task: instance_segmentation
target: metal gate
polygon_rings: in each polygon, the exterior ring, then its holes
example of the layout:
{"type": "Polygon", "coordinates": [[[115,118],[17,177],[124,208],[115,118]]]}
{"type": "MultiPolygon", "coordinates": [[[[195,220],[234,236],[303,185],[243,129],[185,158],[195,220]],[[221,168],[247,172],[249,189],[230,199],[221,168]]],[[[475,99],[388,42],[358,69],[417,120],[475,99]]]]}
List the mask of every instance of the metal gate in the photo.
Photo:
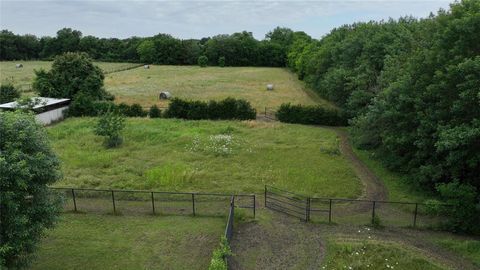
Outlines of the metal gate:
{"type": "Polygon", "coordinates": [[[300,195],[287,191],[273,187],[269,186],[265,186],[265,207],[272,210],[283,213],[287,215],[295,217],[300,219],[304,221],[309,221],[309,217],[310,199],[300,195]]]}

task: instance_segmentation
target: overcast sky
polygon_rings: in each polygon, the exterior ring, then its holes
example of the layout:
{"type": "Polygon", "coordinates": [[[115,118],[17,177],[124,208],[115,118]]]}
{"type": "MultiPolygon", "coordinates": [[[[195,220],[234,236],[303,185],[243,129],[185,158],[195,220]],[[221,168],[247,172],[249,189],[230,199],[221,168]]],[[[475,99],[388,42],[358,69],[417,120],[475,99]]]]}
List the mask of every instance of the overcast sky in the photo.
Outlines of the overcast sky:
{"type": "Polygon", "coordinates": [[[104,0],[100,1],[80,0],[47,1],[43,0],[29,1],[16,0],[12,1],[0,0],[0,28],[9,30],[19,34],[34,34],[38,36],[53,36],[60,28],[69,27],[81,31],[84,36],[88,35],[123,38],[133,36],[150,36],[160,33],[167,33],[180,38],[198,38],[225,33],[229,34],[245,30],[252,32],[256,38],[263,39],[267,32],[277,26],[282,26],[304,31],[317,39],[335,27],[360,21],[378,20],[410,15],[417,17],[425,17],[441,8],[447,9],[451,1],[439,0],[377,0],[363,1],[359,0],[339,1],[232,1],[178,1],[104,0]]]}

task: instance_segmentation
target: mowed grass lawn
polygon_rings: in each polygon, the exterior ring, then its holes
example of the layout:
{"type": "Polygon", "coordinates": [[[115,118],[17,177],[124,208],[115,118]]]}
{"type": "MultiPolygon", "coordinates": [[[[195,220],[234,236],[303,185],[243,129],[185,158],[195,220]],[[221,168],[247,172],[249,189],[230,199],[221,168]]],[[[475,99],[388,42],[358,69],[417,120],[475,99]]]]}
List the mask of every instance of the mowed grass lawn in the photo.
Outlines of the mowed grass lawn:
{"type": "Polygon", "coordinates": [[[41,242],[31,269],[35,270],[86,269],[93,270],[114,269],[131,270],[144,269],[207,269],[213,252],[219,242],[225,226],[225,220],[221,218],[166,216],[116,216],[110,215],[76,214],[69,213],[61,215],[61,220],[57,226],[48,232],[41,242]]]}
{"type": "MultiPolygon", "coordinates": [[[[25,92],[31,91],[31,86],[33,82],[35,75],[34,70],[44,69],[49,70],[52,64],[52,61],[0,61],[0,82],[5,83],[9,82],[12,83],[22,91],[25,92]],[[24,68],[17,69],[15,64],[22,64],[24,68]]],[[[99,66],[104,72],[112,72],[116,70],[132,67],[138,65],[133,63],[122,63],[100,62],[95,62],[95,65],[99,66]]]]}
{"type": "Polygon", "coordinates": [[[61,160],[64,179],[55,184],[59,186],[159,190],[168,191],[241,192],[262,192],[265,184],[271,185],[310,195],[337,197],[355,197],[361,193],[361,185],[348,163],[338,150],[338,140],[334,131],[308,126],[250,121],[188,121],[172,119],[129,118],[126,123],[123,145],[115,149],[106,149],[102,144],[103,138],[94,135],[93,131],[97,118],[70,118],[48,129],[53,148],[61,160]]]}
{"type": "Polygon", "coordinates": [[[156,104],[162,106],[167,106],[167,101],[159,101],[159,92],[167,90],[175,97],[196,100],[218,100],[230,97],[246,99],[261,113],[267,106],[271,109],[279,107],[283,103],[290,102],[294,104],[303,104],[312,105],[318,103],[327,106],[332,106],[306,88],[303,82],[299,81],[295,75],[286,69],[278,68],[254,67],[209,67],[203,68],[196,66],[161,66],[151,65],[150,69],[138,68],[131,70],[113,73],[106,76],[105,83],[107,91],[116,96],[116,102],[138,103],[146,107],[156,104]],[[271,91],[266,90],[266,84],[273,84],[275,89],[271,91]]]}

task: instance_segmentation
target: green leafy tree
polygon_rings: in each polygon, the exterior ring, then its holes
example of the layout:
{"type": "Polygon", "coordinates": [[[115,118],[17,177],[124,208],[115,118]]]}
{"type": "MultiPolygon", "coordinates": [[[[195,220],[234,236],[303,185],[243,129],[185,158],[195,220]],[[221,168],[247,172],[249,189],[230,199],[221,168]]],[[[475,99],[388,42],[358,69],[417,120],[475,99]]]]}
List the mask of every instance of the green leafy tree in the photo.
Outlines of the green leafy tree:
{"type": "Polygon", "coordinates": [[[123,140],[121,136],[121,133],[125,126],[125,117],[117,113],[112,112],[108,112],[100,117],[94,130],[96,135],[103,136],[105,137],[104,145],[108,148],[117,147],[122,144],[123,140]]]}
{"type": "Polygon", "coordinates": [[[200,56],[198,59],[198,65],[201,67],[206,67],[208,63],[208,58],[205,56],[200,56]]]}
{"type": "Polygon", "coordinates": [[[137,52],[139,56],[141,61],[146,64],[154,63],[155,62],[156,52],[155,43],[151,40],[145,40],[139,44],[137,48],[137,52]]]}
{"type": "Polygon", "coordinates": [[[11,84],[3,84],[1,85],[0,86],[0,104],[5,103],[11,102],[20,97],[20,94],[15,87],[11,84]]]}
{"type": "Polygon", "coordinates": [[[75,99],[77,94],[82,93],[90,97],[95,100],[112,99],[114,98],[106,92],[103,85],[104,75],[101,69],[93,64],[92,60],[84,53],[66,53],[56,57],[53,63],[50,71],[41,70],[35,71],[36,75],[33,85],[33,89],[41,96],[47,97],[75,99]]]}
{"type": "Polygon", "coordinates": [[[223,56],[219,57],[218,64],[218,66],[223,67],[225,67],[225,58],[226,57],[223,56]]]}
{"type": "Polygon", "coordinates": [[[59,161],[49,145],[45,129],[37,123],[33,115],[20,112],[5,112],[0,114],[0,230],[0,268],[15,269],[26,266],[41,237],[44,230],[52,226],[59,212],[59,205],[50,192],[47,185],[52,184],[60,178],[59,161]]]}

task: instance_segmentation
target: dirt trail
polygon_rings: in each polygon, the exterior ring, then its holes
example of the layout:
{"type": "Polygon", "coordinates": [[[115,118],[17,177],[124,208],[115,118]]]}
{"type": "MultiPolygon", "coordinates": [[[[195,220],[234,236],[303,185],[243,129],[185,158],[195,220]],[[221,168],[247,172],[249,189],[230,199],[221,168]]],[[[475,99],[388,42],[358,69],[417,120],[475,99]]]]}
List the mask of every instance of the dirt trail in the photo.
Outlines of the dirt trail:
{"type": "Polygon", "coordinates": [[[340,140],[340,145],[339,145],[341,153],[347,158],[353,169],[358,178],[360,179],[364,186],[363,192],[359,199],[375,200],[388,200],[388,192],[380,179],[368,168],[366,164],[361,161],[355,154],[349,141],[347,132],[339,128],[334,128],[328,127],[329,129],[334,130],[337,134],[340,140]]]}

